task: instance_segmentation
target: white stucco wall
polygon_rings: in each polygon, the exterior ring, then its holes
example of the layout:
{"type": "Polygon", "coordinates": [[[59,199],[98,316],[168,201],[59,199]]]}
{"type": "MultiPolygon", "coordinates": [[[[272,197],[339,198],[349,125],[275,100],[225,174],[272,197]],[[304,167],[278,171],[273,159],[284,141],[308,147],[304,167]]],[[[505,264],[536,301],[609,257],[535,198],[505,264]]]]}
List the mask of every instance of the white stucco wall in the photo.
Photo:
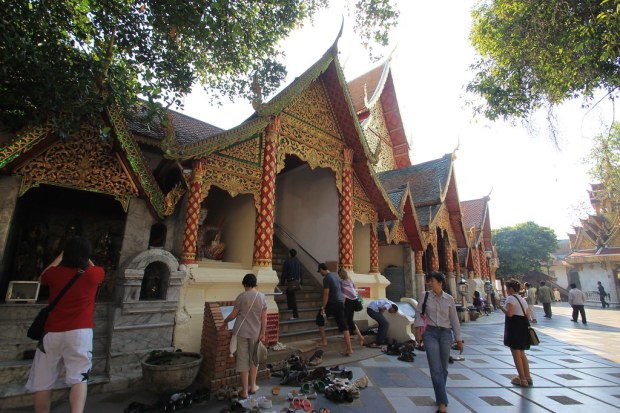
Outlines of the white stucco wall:
{"type": "Polygon", "coordinates": [[[399,267],[403,267],[403,250],[402,246],[398,245],[390,245],[386,246],[379,246],[379,269],[381,273],[389,265],[393,265],[399,267]]]}
{"type": "Polygon", "coordinates": [[[353,237],[353,262],[354,272],[359,273],[370,273],[370,225],[363,225],[359,222],[356,221],[354,226],[353,237]]]}
{"type": "Polygon", "coordinates": [[[306,164],[289,172],[277,176],[276,183],[276,203],[275,220],[282,228],[293,236],[316,260],[325,262],[338,260],[338,206],[339,195],[335,183],[335,176],[331,170],[320,168],[311,170],[306,164]]]}
{"type": "Polygon", "coordinates": [[[226,241],[226,249],[224,255],[224,261],[231,262],[240,263],[243,268],[252,268],[253,256],[253,248],[255,229],[256,210],[254,205],[253,196],[244,194],[231,198],[225,207],[226,215],[226,221],[222,233],[222,239],[226,241]]]}
{"type": "Polygon", "coordinates": [[[613,277],[613,272],[608,265],[608,269],[603,269],[597,262],[592,264],[583,264],[583,267],[579,271],[579,277],[582,288],[582,291],[598,291],[598,286],[597,282],[600,281],[606,292],[611,294],[611,301],[618,301],[618,298],[613,277]]]}

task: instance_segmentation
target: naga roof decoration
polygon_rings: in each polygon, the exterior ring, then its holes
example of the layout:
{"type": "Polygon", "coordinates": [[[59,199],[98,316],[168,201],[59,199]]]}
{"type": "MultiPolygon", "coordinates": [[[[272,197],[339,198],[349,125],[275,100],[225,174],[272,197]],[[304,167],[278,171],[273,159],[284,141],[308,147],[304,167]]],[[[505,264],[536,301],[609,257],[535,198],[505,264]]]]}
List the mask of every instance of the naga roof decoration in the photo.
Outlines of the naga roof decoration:
{"type": "Polygon", "coordinates": [[[375,111],[373,108],[379,106],[388,132],[397,169],[412,165],[409,156],[409,144],[405,134],[395,89],[390,64],[389,58],[383,64],[348,83],[348,88],[352,97],[353,106],[365,131],[375,111]]]}

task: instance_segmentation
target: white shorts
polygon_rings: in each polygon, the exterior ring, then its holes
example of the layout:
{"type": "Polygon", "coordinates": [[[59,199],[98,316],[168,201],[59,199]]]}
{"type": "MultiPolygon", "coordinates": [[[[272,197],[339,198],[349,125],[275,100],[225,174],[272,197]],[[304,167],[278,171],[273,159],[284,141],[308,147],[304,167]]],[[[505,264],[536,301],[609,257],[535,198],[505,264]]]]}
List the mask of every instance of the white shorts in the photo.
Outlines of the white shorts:
{"type": "Polygon", "coordinates": [[[27,390],[35,392],[52,389],[61,372],[63,365],[65,370],[65,384],[72,385],[87,382],[92,365],[92,349],[93,333],[91,328],[73,330],[65,332],[52,332],[45,335],[43,341],[44,352],[39,348],[37,348],[26,386],[27,390]]]}

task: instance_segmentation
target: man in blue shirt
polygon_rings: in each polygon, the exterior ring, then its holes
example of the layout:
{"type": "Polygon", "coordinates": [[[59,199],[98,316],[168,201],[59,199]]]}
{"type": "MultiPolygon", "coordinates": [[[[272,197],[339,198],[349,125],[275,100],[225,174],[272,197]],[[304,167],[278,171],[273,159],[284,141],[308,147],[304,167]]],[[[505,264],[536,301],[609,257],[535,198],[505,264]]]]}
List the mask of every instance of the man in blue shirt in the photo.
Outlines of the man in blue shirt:
{"type": "Polygon", "coordinates": [[[319,327],[321,340],[319,344],[321,346],[327,345],[325,329],[325,321],[326,317],[331,316],[335,318],[339,331],[342,332],[345,340],[346,347],[345,351],[342,355],[347,356],[351,356],[353,352],[350,339],[350,333],[346,321],[344,313],[344,300],[340,285],[340,279],[336,273],[330,271],[325,263],[319,263],[318,270],[323,277],[323,289],[322,306],[318,316],[316,322],[319,327]]]}
{"type": "Polygon", "coordinates": [[[370,347],[377,348],[384,344],[386,340],[389,327],[389,323],[383,314],[386,310],[390,313],[394,313],[398,312],[398,307],[392,301],[385,299],[378,299],[380,300],[375,300],[369,303],[367,307],[367,314],[378,323],[378,332],[375,342],[368,345],[370,347]]]}

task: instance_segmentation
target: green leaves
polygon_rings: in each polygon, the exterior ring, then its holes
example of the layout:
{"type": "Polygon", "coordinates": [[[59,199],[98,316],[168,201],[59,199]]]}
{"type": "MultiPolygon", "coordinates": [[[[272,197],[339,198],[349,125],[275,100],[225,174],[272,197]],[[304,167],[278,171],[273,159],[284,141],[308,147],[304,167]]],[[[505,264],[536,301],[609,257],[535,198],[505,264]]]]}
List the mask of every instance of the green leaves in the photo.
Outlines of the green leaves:
{"type": "Polygon", "coordinates": [[[551,1],[543,0],[490,0],[481,3],[472,11],[473,25],[470,35],[472,44],[480,54],[479,60],[471,67],[474,75],[466,89],[482,98],[483,103],[474,106],[475,111],[492,120],[499,118],[526,118],[536,109],[542,106],[558,104],[577,95],[589,100],[596,89],[602,88],[614,94],[620,85],[620,0],[551,1]]]}
{"type": "MultiPolygon", "coordinates": [[[[117,0],[103,1],[81,0],[50,1],[44,0],[0,0],[1,13],[0,20],[0,122],[14,129],[51,120],[63,135],[85,120],[98,120],[107,105],[115,103],[127,110],[141,96],[154,105],[159,102],[166,106],[176,105],[195,83],[200,83],[216,98],[226,97],[252,99],[252,79],[258,79],[265,95],[275,91],[285,77],[278,43],[305,19],[329,4],[329,0],[144,0],[117,0]]],[[[358,29],[364,39],[386,44],[388,30],[396,24],[398,13],[388,0],[357,0],[355,13],[362,25],[358,29]]]]}
{"type": "Polygon", "coordinates": [[[552,229],[546,227],[542,227],[530,221],[515,226],[498,229],[493,231],[493,239],[499,256],[500,266],[497,271],[498,276],[506,277],[515,276],[519,276],[531,270],[539,270],[541,266],[541,262],[545,262],[549,259],[549,255],[557,249],[557,241],[556,236],[552,229]]]}

